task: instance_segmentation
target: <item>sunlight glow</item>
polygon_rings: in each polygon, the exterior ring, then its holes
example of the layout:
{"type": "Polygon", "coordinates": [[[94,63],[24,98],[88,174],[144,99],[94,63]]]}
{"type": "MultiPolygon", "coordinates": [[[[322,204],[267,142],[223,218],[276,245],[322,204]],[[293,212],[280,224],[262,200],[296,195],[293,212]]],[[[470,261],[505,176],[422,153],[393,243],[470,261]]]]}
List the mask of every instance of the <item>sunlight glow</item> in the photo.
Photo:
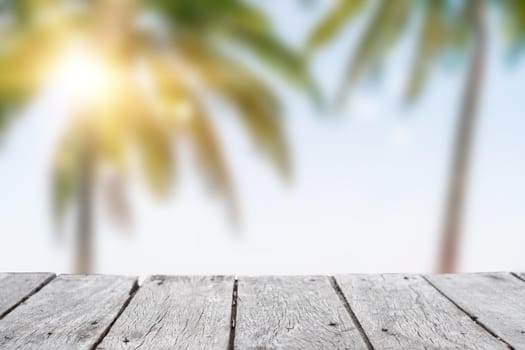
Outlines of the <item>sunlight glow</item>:
{"type": "Polygon", "coordinates": [[[114,82],[114,73],[109,63],[105,61],[103,57],[86,49],[81,49],[74,47],[66,52],[59,60],[53,78],[64,88],[74,104],[82,108],[88,107],[90,108],[101,104],[105,102],[110,98],[114,82]]]}

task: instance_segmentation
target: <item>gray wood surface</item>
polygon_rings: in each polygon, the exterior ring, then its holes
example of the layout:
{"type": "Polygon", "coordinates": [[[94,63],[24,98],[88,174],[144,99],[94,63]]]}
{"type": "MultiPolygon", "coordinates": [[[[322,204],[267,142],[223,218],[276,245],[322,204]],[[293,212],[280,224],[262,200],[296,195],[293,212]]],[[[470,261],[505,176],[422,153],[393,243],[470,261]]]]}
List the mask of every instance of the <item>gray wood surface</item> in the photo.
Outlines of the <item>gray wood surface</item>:
{"type": "Polygon", "coordinates": [[[85,276],[62,275],[57,277],[39,291],[0,320],[0,349],[89,349],[94,345],[118,314],[128,298],[135,283],[135,278],[97,275],[85,276]]]}
{"type": "Polygon", "coordinates": [[[0,319],[8,312],[18,304],[52,279],[55,275],[51,273],[0,273],[0,319]]]}
{"type": "Polygon", "coordinates": [[[522,279],[520,280],[525,281],[525,273],[523,272],[519,272],[517,273],[513,273],[519,278],[517,279],[522,279]]]}
{"type": "Polygon", "coordinates": [[[477,274],[443,275],[430,275],[425,277],[435,286],[479,322],[517,349],[525,349],[525,283],[508,273],[481,273],[477,274]]]}
{"type": "Polygon", "coordinates": [[[503,343],[494,338],[481,327],[437,291],[421,277],[416,275],[385,274],[387,275],[349,275],[335,276],[347,300],[375,349],[506,349],[503,343]]]}
{"type": "Polygon", "coordinates": [[[138,288],[135,278],[127,277],[94,275],[86,276],[63,275],[53,278],[53,274],[0,274],[0,321],[0,349],[232,349],[402,349],[525,349],[525,274],[495,273],[426,276],[394,274],[380,275],[341,275],[333,279],[326,276],[295,276],[241,277],[236,284],[233,277],[153,276],[138,288]]]}
{"type": "Polygon", "coordinates": [[[315,277],[241,277],[238,282],[237,317],[235,332],[235,348],[245,349],[366,349],[366,345],[339,297],[332,286],[328,277],[315,277]]]}
{"type": "Polygon", "coordinates": [[[227,349],[229,340],[230,328],[230,323],[234,277],[176,277],[154,276],[147,280],[111,329],[97,349],[227,349]]]}

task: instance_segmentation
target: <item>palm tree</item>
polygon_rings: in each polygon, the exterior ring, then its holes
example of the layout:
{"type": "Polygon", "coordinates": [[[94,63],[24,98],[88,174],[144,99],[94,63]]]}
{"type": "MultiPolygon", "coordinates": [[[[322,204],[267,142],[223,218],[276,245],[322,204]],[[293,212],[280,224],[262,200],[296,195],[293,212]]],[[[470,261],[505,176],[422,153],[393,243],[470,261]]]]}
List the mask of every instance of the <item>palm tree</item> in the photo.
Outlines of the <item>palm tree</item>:
{"type": "MultiPolygon", "coordinates": [[[[72,203],[76,201],[77,219],[75,259],[75,272],[86,273],[92,271],[93,257],[92,247],[94,194],[101,169],[110,167],[118,177],[130,170],[132,156],[139,160],[144,178],[152,193],[163,196],[169,192],[176,172],[175,146],[186,141],[192,146],[198,164],[210,186],[225,197],[232,215],[237,215],[234,188],[212,120],[216,113],[209,108],[209,99],[218,99],[234,108],[246,130],[263,153],[285,178],[290,172],[290,161],[283,128],[279,100],[253,70],[229,52],[243,50],[299,87],[311,88],[311,84],[300,56],[291,51],[275,37],[267,20],[256,8],[238,0],[147,0],[143,1],[123,0],[74,1],[60,0],[12,0],[3,2],[4,10],[15,21],[1,36],[2,44],[17,40],[17,45],[5,45],[6,50],[0,50],[0,110],[10,110],[12,106],[27,104],[50,72],[63,71],[61,77],[74,85],[80,80],[80,97],[72,119],[58,145],[52,173],[55,215],[60,219],[72,203]],[[44,12],[53,15],[53,21],[40,20],[44,12]],[[67,67],[71,64],[78,66],[70,72],[67,67]]],[[[117,181],[112,193],[116,195],[115,214],[122,214],[123,200],[121,182],[117,181]]],[[[11,113],[3,113],[0,120],[5,125],[11,113]]]]}
{"type": "MultiPolygon", "coordinates": [[[[458,3],[444,0],[399,0],[395,1],[380,1],[375,3],[369,20],[347,67],[337,100],[338,105],[343,105],[350,89],[361,79],[378,71],[387,56],[403,36],[407,25],[415,15],[421,19],[413,62],[411,64],[405,98],[408,103],[414,102],[420,95],[428,80],[432,65],[439,62],[441,57],[448,52],[455,51],[468,52],[470,59],[458,116],[458,126],[453,148],[441,240],[441,245],[437,271],[442,272],[451,272],[456,270],[458,265],[459,245],[472,144],[477,118],[477,108],[481,93],[486,56],[486,39],[485,0],[472,0],[458,3]]],[[[308,50],[313,51],[333,38],[349,20],[372,2],[364,0],[348,1],[340,0],[314,30],[309,38],[308,50]]],[[[507,5],[522,6],[520,1],[510,1],[507,5]]]]}

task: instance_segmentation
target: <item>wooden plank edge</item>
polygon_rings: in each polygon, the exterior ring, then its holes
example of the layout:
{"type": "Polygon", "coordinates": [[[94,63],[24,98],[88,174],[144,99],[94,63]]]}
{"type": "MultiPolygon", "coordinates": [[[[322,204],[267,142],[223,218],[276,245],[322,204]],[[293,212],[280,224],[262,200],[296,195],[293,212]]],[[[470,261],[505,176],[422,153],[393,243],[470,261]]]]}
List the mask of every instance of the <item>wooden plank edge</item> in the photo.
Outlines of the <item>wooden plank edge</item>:
{"type": "Polygon", "coordinates": [[[525,282],[525,274],[522,272],[519,273],[515,272],[511,272],[509,273],[517,279],[523,282],[525,282]]]}
{"type": "Polygon", "coordinates": [[[230,329],[228,345],[228,350],[233,350],[235,346],[235,340],[236,322],[237,314],[238,292],[238,281],[239,281],[237,276],[235,276],[234,281],[232,295],[231,311],[230,318],[230,329]]]}
{"type": "Polygon", "coordinates": [[[0,314],[0,320],[4,318],[4,317],[15,309],[20,305],[30,298],[32,296],[38,292],[58,276],[54,273],[48,273],[50,274],[47,278],[34,288],[26,295],[17,302],[12,306],[0,314]]]}
{"type": "Polygon", "coordinates": [[[91,348],[91,350],[96,350],[110,331],[113,326],[119,318],[123,313],[129,304],[140,288],[140,286],[138,282],[138,278],[136,277],[132,286],[129,292],[128,298],[124,302],[119,310],[113,319],[100,335],[91,348]]]}
{"type": "Polygon", "coordinates": [[[476,324],[480,327],[485,331],[502,343],[511,350],[516,350],[512,345],[500,336],[494,331],[489,327],[479,320],[477,316],[470,313],[450,297],[447,295],[427,278],[426,275],[419,275],[440,294],[466,315],[476,324]]]}
{"type": "MultiPolygon", "coordinates": [[[[113,326],[124,312],[141,287],[143,283],[154,278],[169,276],[172,275],[148,275],[141,278],[136,279],[128,297],[115,317],[111,322],[106,328],[99,338],[95,343],[89,350],[97,350],[100,345],[104,339],[111,330],[113,326]]],[[[237,298],[238,278],[235,276],[233,276],[234,280],[233,286],[231,307],[230,322],[230,330],[228,346],[228,350],[234,350],[234,345],[235,333],[237,309],[237,298]]],[[[189,276],[195,276],[193,275],[186,275],[189,276]]],[[[207,276],[206,274],[201,276],[207,276]]]]}
{"type": "Polygon", "coordinates": [[[332,287],[352,320],[368,350],[375,350],[369,338],[357,317],[351,308],[351,307],[335,276],[329,276],[329,281],[332,287]]]}

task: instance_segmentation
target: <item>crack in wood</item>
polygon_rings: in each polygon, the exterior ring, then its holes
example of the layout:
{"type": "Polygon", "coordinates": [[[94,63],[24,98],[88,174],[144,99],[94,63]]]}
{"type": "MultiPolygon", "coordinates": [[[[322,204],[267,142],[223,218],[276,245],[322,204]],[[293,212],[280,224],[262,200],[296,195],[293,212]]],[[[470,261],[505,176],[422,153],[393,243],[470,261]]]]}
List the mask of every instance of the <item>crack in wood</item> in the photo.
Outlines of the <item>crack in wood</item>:
{"type": "Polygon", "coordinates": [[[340,299],[344,306],[346,310],[349,314],[353,322],[360,334],[364,342],[369,350],[375,350],[369,338],[363,328],[357,317],[351,308],[335,277],[330,275],[330,282],[334,290],[340,299]]]}
{"type": "Polygon", "coordinates": [[[137,280],[136,279],[129,293],[129,295],[125,302],[124,302],[122,306],[115,317],[111,322],[104,330],[100,336],[91,348],[91,350],[102,350],[103,348],[98,347],[102,342],[105,337],[109,332],[115,323],[122,314],[136,294],[139,289],[140,288],[137,280]]]}
{"type": "Polygon", "coordinates": [[[474,322],[492,336],[502,343],[511,350],[516,350],[512,345],[507,342],[501,337],[495,333],[492,329],[479,320],[478,316],[472,314],[462,307],[440,289],[425,276],[421,275],[422,278],[439,293],[448,300],[456,307],[469,317],[474,322]]]}
{"type": "Polygon", "coordinates": [[[509,273],[514,277],[523,282],[525,282],[525,279],[523,278],[518,274],[514,272],[509,273]]]}
{"type": "Polygon", "coordinates": [[[232,295],[231,315],[230,320],[230,330],[228,348],[230,350],[234,350],[235,334],[236,325],[237,307],[238,285],[238,278],[236,277],[234,281],[232,295]]]}
{"type": "Polygon", "coordinates": [[[25,302],[32,296],[36,294],[38,292],[44,287],[48,284],[54,279],[56,278],[56,274],[53,274],[43,281],[36,287],[32,290],[25,296],[16,303],[2,313],[0,313],[0,320],[20,305],[25,302]]]}

